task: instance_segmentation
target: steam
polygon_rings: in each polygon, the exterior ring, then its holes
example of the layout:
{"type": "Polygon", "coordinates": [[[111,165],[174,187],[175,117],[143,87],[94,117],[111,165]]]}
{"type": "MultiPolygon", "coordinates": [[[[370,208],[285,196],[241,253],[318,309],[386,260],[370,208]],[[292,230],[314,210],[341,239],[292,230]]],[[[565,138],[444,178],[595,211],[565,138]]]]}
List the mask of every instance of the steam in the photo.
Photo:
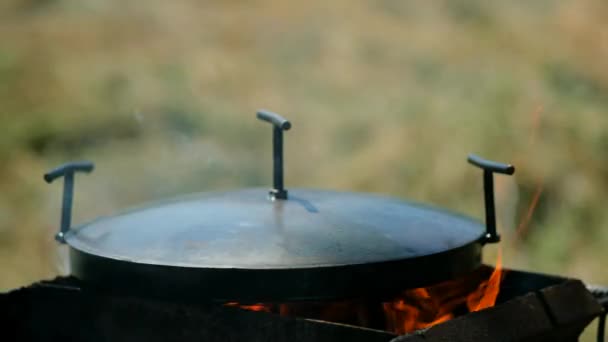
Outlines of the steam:
{"type": "Polygon", "coordinates": [[[57,274],[64,276],[69,275],[71,272],[69,257],[69,247],[63,243],[57,246],[55,256],[54,268],[57,274]]]}

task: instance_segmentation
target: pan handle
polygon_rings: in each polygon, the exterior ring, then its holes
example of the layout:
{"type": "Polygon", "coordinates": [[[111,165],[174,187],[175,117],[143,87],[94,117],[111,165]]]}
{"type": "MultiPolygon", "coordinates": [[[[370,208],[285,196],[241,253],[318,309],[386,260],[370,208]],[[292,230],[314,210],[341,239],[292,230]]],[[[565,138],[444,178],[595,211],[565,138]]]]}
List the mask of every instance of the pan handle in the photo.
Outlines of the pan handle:
{"type": "Polygon", "coordinates": [[[257,111],[257,118],[263,121],[267,121],[273,125],[273,189],[270,190],[269,194],[270,200],[277,200],[275,199],[286,200],[288,197],[288,192],[284,187],[283,156],[283,131],[289,130],[291,127],[291,123],[286,119],[275,113],[262,109],[257,111]]]}
{"type": "Polygon", "coordinates": [[[56,234],[55,239],[61,243],[65,243],[65,234],[69,231],[71,224],[71,217],[73,197],[74,181],[74,175],[78,172],[84,172],[88,173],[92,172],[94,168],[94,163],[87,161],[81,161],[79,162],[72,162],[64,164],[44,174],[44,179],[47,183],[51,183],[56,179],[62,177],[64,178],[64,182],[61,219],[60,231],[56,234]]]}
{"type": "Polygon", "coordinates": [[[272,123],[276,127],[282,130],[288,130],[291,128],[291,124],[289,121],[278,114],[264,109],[259,109],[256,115],[258,119],[272,123]]]}
{"type": "Polygon", "coordinates": [[[495,243],[500,241],[500,236],[496,230],[495,204],[494,201],[494,186],[493,173],[499,173],[509,175],[513,175],[515,171],[515,167],[513,165],[500,163],[484,159],[473,154],[469,154],[468,159],[469,163],[482,169],[483,171],[484,192],[486,219],[486,233],[483,238],[483,243],[495,243]]]}

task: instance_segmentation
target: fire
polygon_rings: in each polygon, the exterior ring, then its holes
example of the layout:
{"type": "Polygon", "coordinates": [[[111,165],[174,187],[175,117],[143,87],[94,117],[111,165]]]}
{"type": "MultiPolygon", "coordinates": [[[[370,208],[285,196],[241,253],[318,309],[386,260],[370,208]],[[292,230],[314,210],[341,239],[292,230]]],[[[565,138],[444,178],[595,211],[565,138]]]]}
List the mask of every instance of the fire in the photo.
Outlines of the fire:
{"type": "Polygon", "coordinates": [[[498,249],[497,261],[496,264],[495,269],[488,280],[481,283],[477,290],[467,296],[467,306],[470,312],[479,311],[494,306],[500,289],[500,286],[504,273],[502,269],[502,250],[498,249]]]}
{"type": "Polygon", "coordinates": [[[405,291],[402,295],[390,302],[382,304],[386,319],[387,330],[402,334],[408,333],[417,330],[427,328],[454,318],[457,313],[463,314],[467,312],[474,312],[495,306],[504,273],[502,269],[501,252],[499,248],[496,267],[488,279],[475,283],[467,278],[453,280],[429,287],[410,290],[405,291]]]}
{"type": "MultiPolygon", "coordinates": [[[[542,175],[537,177],[534,193],[525,215],[520,221],[516,230],[516,238],[515,242],[522,239],[526,236],[532,217],[536,209],[544,189],[544,180],[542,175]]],[[[530,157],[530,151],[536,151],[537,142],[542,122],[543,105],[537,107],[531,116],[531,125],[530,140],[529,147],[525,150],[527,151],[526,156],[530,157]]]]}
{"type": "Polygon", "coordinates": [[[246,310],[278,314],[285,316],[308,318],[386,330],[399,334],[403,334],[430,327],[464,314],[489,308],[495,305],[504,273],[502,269],[502,255],[499,249],[495,268],[489,276],[487,268],[462,277],[428,287],[407,290],[392,300],[387,302],[364,300],[347,300],[331,302],[271,303],[261,303],[246,305],[235,302],[226,303],[225,306],[236,307],[246,310]]]}
{"type": "Polygon", "coordinates": [[[541,178],[537,183],[535,191],[525,216],[522,219],[516,230],[516,236],[520,239],[524,237],[527,231],[529,224],[538,204],[543,191],[543,181],[541,178]]]}
{"type": "Polygon", "coordinates": [[[238,307],[246,310],[259,312],[261,311],[270,313],[272,308],[268,305],[260,303],[255,304],[251,305],[242,305],[236,302],[230,302],[223,305],[233,307],[238,307]]]}
{"type": "Polygon", "coordinates": [[[419,288],[404,292],[402,297],[391,302],[383,304],[387,326],[387,330],[402,334],[429,327],[451,319],[454,317],[452,305],[441,305],[441,299],[438,297],[433,297],[429,294],[429,290],[425,288],[419,288]]]}

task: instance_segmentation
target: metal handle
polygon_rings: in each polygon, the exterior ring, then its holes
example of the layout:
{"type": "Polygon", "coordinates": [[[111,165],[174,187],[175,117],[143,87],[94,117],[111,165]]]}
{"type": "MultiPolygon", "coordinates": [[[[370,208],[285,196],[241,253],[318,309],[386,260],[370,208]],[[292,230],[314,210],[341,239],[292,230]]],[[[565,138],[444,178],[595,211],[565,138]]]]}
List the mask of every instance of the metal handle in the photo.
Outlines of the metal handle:
{"type": "Polygon", "coordinates": [[[504,164],[484,159],[473,154],[469,154],[468,159],[469,163],[483,169],[484,194],[486,218],[486,232],[483,243],[495,243],[500,241],[500,237],[496,230],[495,204],[494,201],[494,188],[493,173],[499,173],[509,175],[514,174],[515,170],[514,166],[509,164],[504,164]]]}
{"type": "Polygon", "coordinates": [[[286,119],[279,115],[279,114],[262,109],[257,112],[257,117],[258,119],[272,123],[275,126],[283,130],[289,130],[291,127],[291,123],[286,119]]]}
{"type": "Polygon", "coordinates": [[[71,162],[60,166],[44,174],[44,180],[48,183],[54,182],[52,181],[63,176],[64,182],[61,220],[60,231],[56,234],[55,239],[61,243],[65,243],[65,234],[69,231],[71,224],[71,215],[73,198],[74,178],[74,174],[78,172],[84,172],[89,173],[93,171],[95,165],[91,162],[85,161],[79,162],[71,162]]]}
{"type": "Polygon", "coordinates": [[[289,130],[291,128],[291,124],[289,121],[278,114],[265,110],[258,110],[257,114],[257,118],[261,120],[266,121],[273,124],[273,189],[270,190],[269,195],[272,200],[279,199],[288,199],[288,191],[284,189],[283,164],[283,131],[289,130]]]}

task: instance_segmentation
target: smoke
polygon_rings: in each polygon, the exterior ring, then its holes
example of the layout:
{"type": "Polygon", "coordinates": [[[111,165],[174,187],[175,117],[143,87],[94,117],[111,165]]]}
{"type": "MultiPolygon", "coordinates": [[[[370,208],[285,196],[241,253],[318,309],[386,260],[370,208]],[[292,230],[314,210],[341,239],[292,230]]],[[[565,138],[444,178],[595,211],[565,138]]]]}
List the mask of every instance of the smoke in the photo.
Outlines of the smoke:
{"type": "Polygon", "coordinates": [[[70,275],[71,271],[69,256],[69,247],[64,244],[60,244],[56,249],[54,264],[54,269],[57,274],[63,276],[70,275]]]}

